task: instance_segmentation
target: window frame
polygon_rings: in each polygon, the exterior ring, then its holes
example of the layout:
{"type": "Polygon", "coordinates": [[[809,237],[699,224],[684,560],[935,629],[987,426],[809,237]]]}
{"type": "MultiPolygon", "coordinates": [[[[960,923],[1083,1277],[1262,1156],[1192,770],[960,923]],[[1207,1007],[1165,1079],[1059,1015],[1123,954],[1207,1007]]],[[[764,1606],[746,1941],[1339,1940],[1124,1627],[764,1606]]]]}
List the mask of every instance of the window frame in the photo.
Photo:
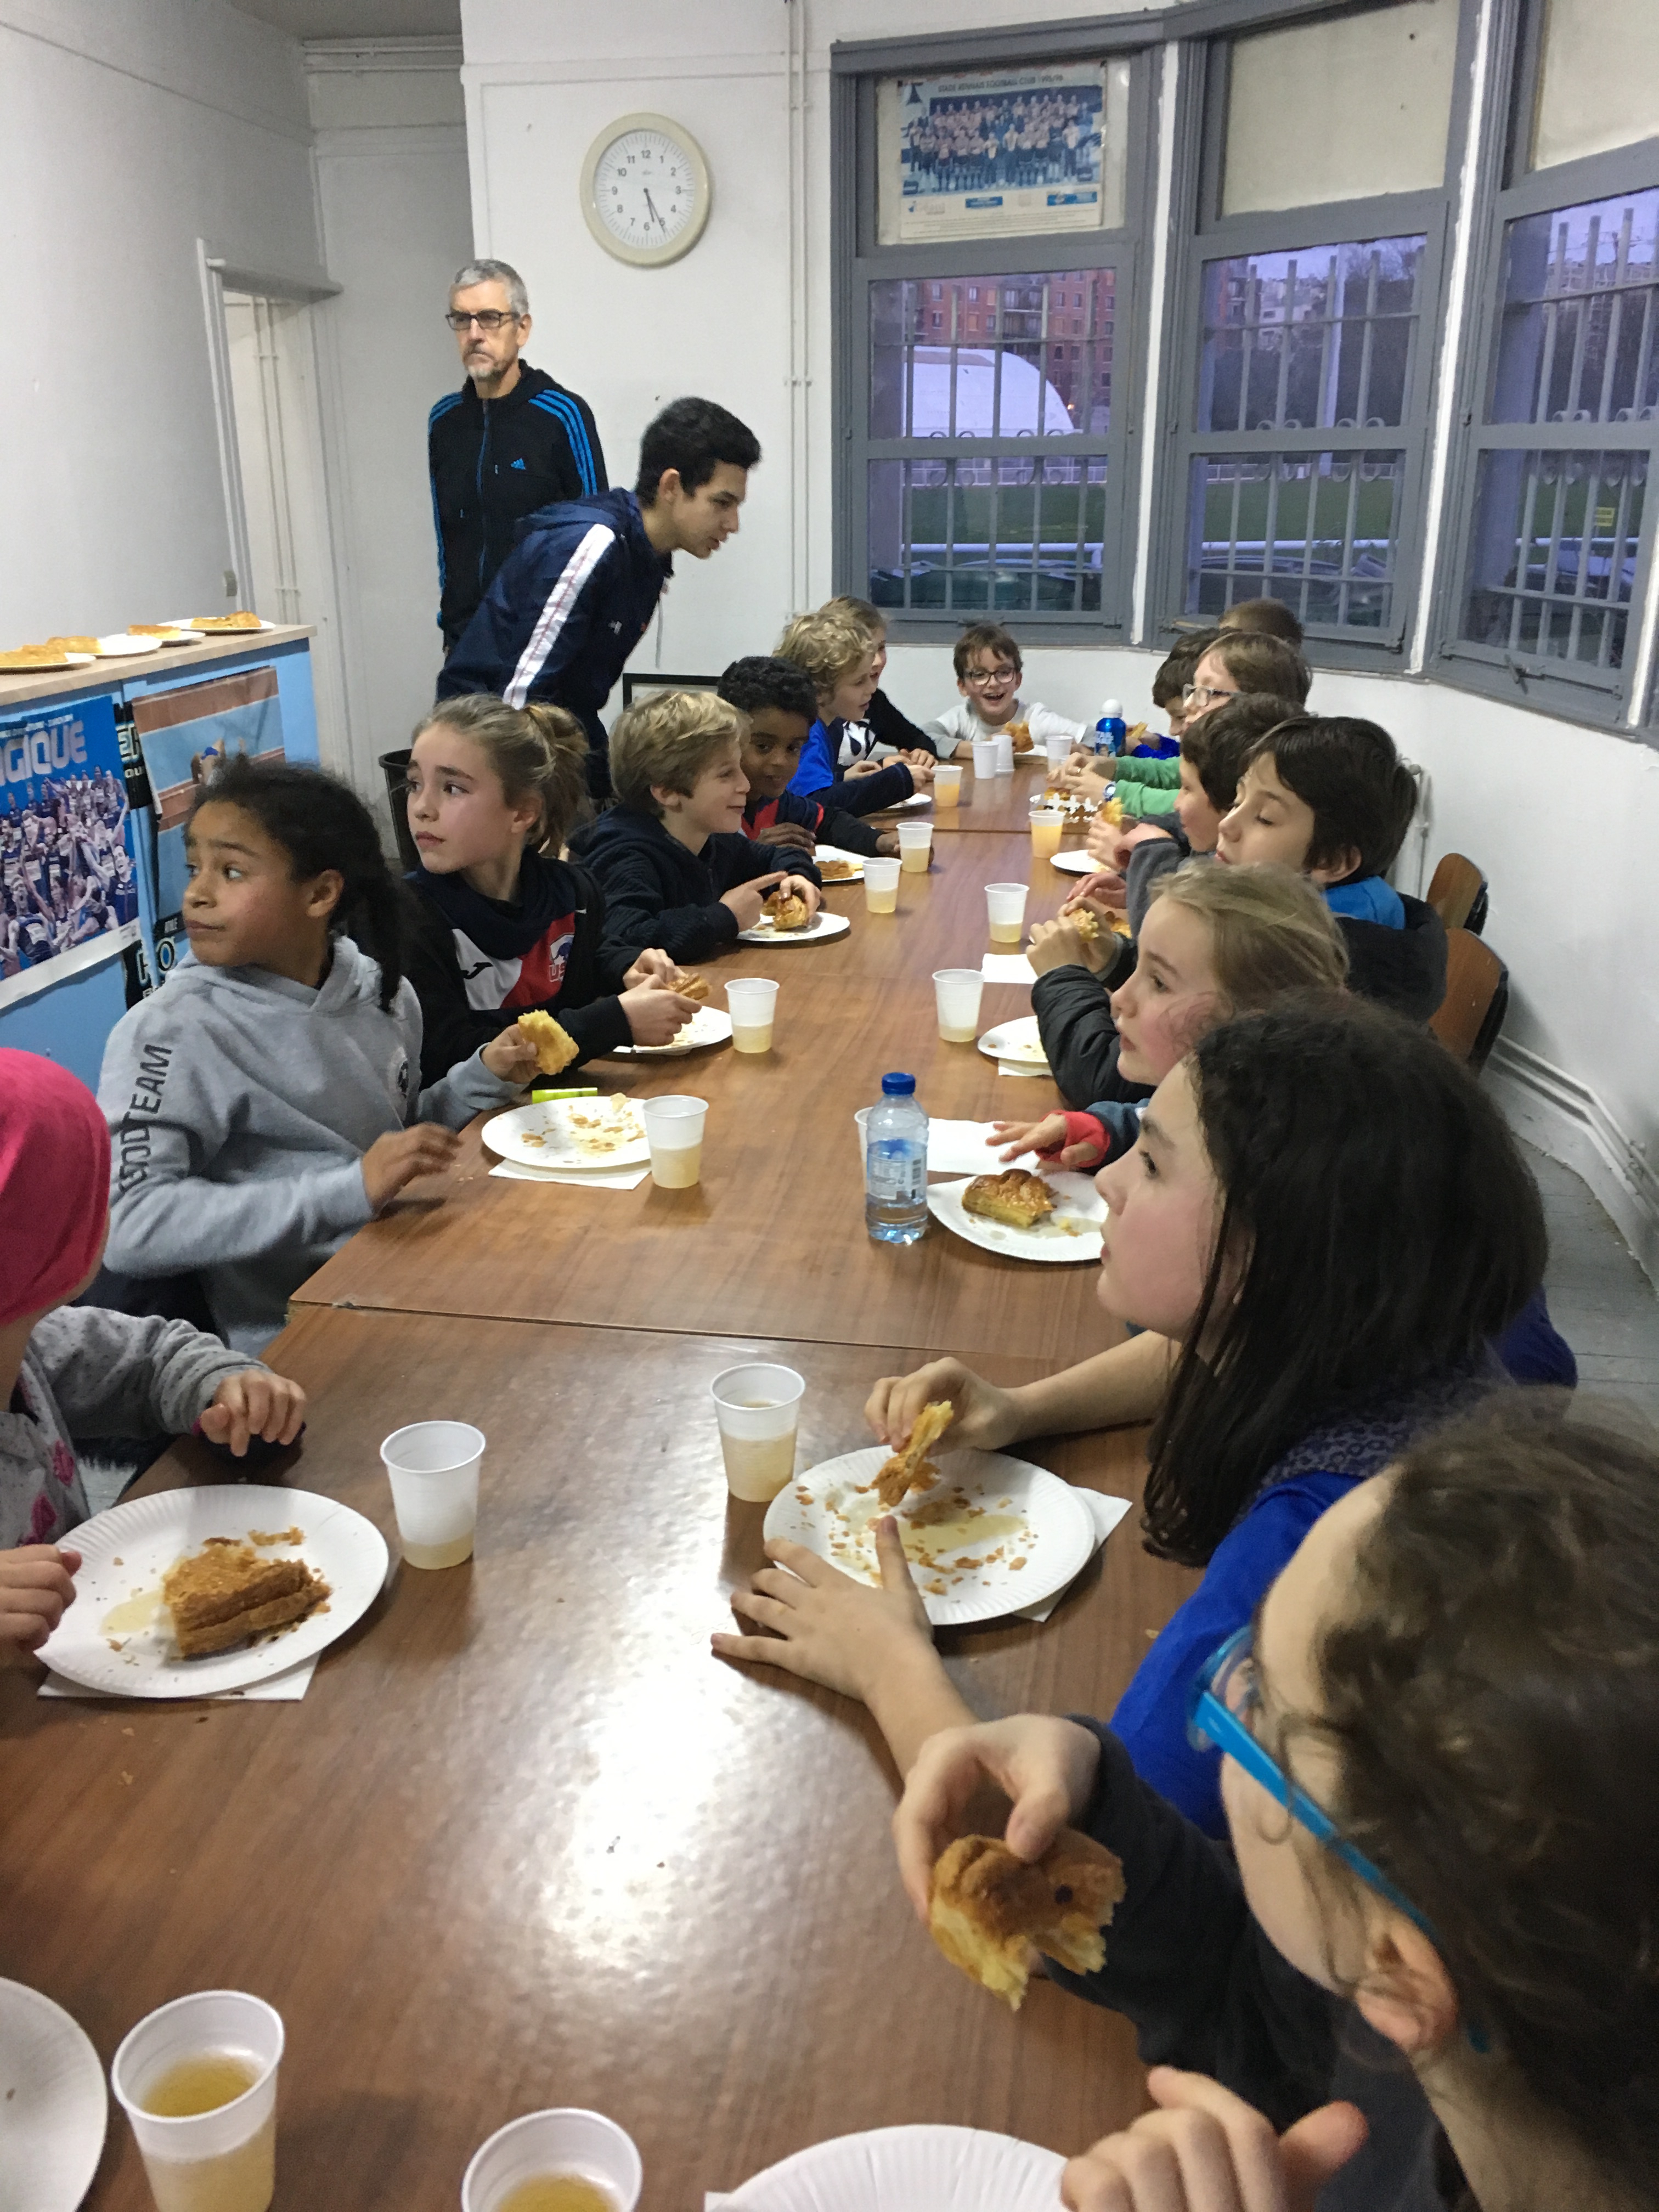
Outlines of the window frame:
{"type": "Polygon", "coordinates": [[[1426,674],[1458,687],[1591,726],[1654,738],[1659,732],[1659,688],[1649,682],[1647,699],[1637,697],[1645,653],[1650,653],[1649,603],[1659,546],[1659,423],[1494,423],[1486,420],[1504,307],[1502,292],[1505,229],[1516,220],[1632,191],[1659,190],[1659,134],[1621,148],[1533,171],[1526,166],[1539,82],[1545,0],[1509,0],[1493,75],[1506,88],[1480,207],[1481,235],[1472,264],[1458,400],[1447,465],[1447,501],[1426,674]],[[1460,636],[1483,453],[1500,450],[1557,452],[1624,450],[1646,453],[1650,465],[1621,668],[1606,671],[1549,656],[1511,653],[1460,636]]]}

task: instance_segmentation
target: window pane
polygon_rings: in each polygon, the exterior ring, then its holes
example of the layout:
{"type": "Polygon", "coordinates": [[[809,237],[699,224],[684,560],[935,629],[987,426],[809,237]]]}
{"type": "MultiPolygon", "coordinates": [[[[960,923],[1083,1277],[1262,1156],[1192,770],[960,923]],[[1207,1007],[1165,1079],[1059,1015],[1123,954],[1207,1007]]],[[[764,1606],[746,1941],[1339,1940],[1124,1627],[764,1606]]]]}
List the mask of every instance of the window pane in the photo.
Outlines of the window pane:
{"type": "Polygon", "coordinates": [[[1659,9],[1651,0],[1548,0],[1540,57],[1539,88],[1529,162],[1534,170],[1630,144],[1659,133],[1654,88],[1659,79],[1659,9]]]}
{"type": "Polygon", "coordinates": [[[1190,490],[1186,612],[1216,615],[1241,598],[1271,596],[1285,600],[1304,623],[1378,630],[1391,623],[1398,522],[1397,483],[1405,455],[1398,451],[1262,455],[1206,455],[1194,461],[1190,490]]]}
{"type": "Polygon", "coordinates": [[[875,462],[868,471],[869,596],[877,605],[971,613],[991,610],[1035,612],[1100,611],[1107,465],[1104,457],[986,457],[980,459],[875,462]]]}
{"type": "Polygon", "coordinates": [[[943,281],[881,280],[871,285],[871,436],[875,438],[1054,436],[1104,432],[1109,426],[1115,309],[1115,271],[1108,269],[943,281]]]}
{"type": "Polygon", "coordinates": [[[1204,330],[1198,422],[1200,429],[1246,430],[1395,426],[1404,419],[1418,325],[1419,277],[1425,240],[1421,234],[1207,262],[1204,272],[1204,330]]]}
{"type": "Polygon", "coordinates": [[[1647,466],[1646,455],[1614,452],[1487,452],[1481,456],[1462,634],[1466,639],[1515,653],[1612,669],[1622,665],[1629,605],[1634,583],[1647,466]]]}
{"type": "Polygon", "coordinates": [[[1503,422],[1651,421],[1659,403],[1659,189],[1526,217],[1506,226],[1503,317],[1490,420],[1503,422]]]}
{"type": "Polygon", "coordinates": [[[1223,199],[1223,213],[1282,209],[1437,187],[1443,183],[1457,38],[1458,0],[1401,0],[1402,3],[1242,38],[1232,42],[1223,199]]]}

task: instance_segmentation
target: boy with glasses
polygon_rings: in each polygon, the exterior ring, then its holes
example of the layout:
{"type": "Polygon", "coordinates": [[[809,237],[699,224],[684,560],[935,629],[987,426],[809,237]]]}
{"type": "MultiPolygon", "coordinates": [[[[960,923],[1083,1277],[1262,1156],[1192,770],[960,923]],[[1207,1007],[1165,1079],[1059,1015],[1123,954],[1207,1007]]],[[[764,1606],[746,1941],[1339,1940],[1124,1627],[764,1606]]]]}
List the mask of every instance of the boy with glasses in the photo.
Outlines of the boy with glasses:
{"type": "Polygon", "coordinates": [[[987,622],[969,625],[957,641],[952,659],[963,703],[923,726],[923,736],[933,744],[940,757],[949,757],[960,744],[1007,731],[1015,736],[1016,750],[1042,749],[1049,738],[1062,738],[1074,743],[1083,736],[1085,726],[1062,716],[1039,703],[1025,704],[1018,696],[1023,667],[1020,648],[1011,633],[1000,624],[987,622]],[[1029,736],[1030,746],[1022,747],[1018,741],[1022,731],[1029,736]]]}

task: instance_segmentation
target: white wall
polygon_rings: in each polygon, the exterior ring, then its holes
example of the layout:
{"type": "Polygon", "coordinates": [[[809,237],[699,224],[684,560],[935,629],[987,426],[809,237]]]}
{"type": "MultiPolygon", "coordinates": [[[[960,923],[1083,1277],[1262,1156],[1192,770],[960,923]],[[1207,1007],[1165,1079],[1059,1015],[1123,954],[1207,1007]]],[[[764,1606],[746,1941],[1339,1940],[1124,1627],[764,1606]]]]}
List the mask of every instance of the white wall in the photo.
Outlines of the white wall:
{"type": "Polygon", "coordinates": [[[0,318],[0,372],[5,465],[0,474],[0,629],[7,644],[56,632],[102,632],[181,611],[222,608],[229,551],[197,255],[198,236],[241,261],[293,271],[313,270],[319,259],[307,106],[297,47],[276,32],[208,0],[0,0],[0,221],[9,312],[0,318]]]}

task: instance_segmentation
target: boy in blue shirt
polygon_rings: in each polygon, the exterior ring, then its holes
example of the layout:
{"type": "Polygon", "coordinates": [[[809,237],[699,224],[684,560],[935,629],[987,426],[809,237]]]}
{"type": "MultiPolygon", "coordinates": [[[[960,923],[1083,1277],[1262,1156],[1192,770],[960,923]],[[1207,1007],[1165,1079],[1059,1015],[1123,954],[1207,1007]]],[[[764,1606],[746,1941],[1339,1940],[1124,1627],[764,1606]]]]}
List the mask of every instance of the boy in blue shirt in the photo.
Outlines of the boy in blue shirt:
{"type": "Polygon", "coordinates": [[[817,710],[812,683],[802,668],[777,658],[754,656],[732,662],[721,676],[717,695],[742,714],[747,727],[742,741],[742,766],[750,787],[742,823],[745,836],[779,848],[799,848],[811,854],[819,839],[841,850],[868,856],[897,854],[897,833],[880,830],[852,814],[794,792],[792,784],[817,710]]]}

